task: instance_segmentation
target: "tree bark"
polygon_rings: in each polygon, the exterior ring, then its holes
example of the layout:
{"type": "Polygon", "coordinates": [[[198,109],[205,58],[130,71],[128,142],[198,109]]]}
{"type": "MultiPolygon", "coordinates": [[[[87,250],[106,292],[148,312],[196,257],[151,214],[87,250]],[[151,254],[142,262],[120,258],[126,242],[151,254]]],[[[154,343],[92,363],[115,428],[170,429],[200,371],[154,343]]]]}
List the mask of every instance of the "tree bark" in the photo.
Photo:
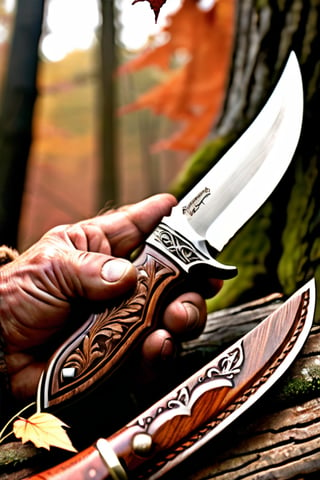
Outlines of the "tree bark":
{"type": "Polygon", "coordinates": [[[114,118],[115,102],[114,98],[115,94],[114,73],[116,67],[115,54],[114,9],[113,0],[100,0],[102,19],[100,46],[100,62],[101,66],[100,87],[97,100],[99,103],[98,107],[99,115],[98,130],[100,150],[101,165],[100,180],[100,190],[98,196],[98,204],[99,208],[104,208],[107,201],[118,202],[118,191],[116,161],[115,138],[115,125],[114,118]]]}
{"type": "Polygon", "coordinates": [[[320,277],[320,266],[319,211],[320,207],[318,167],[319,163],[320,139],[316,126],[320,120],[320,97],[319,40],[320,0],[269,0],[262,2],[251,0],[242,0],[237,2],[234,48],[223,110],[213,129],[211,138],[189,162],[190,185],[195,181],[191,173],[195,171],[202,173],[218,160],[222,144],[226,150],[253,120],[270,95],[280,76],[290,52],[295,51],[301,67],[304,87],[304,114],[302,134],[295,156],[283,179],[268,201],[232,240],[219,257],[222,262],[237,265],[240,273],[236,278],[227,282],[223,291],[209,305],[212,311],[264,296],[277,289],[289,295],[313,275],[319,283],[320,277]]]}
{"type": "MultiPolygon", "coordinates": [[[[207,480],[211,479],[228,480],[263,480],[280,479],[284,480],[295,479],[317,479],[320,471],[320,449],[319,445],[320,425],[320,399],[316,398],[295,407],[283,410],[274,414],[265,415],[262,420],[259,416],[256,408],[253,415],[248,414],[220,437],[213,441],[195,458],[191,459],[183,465],[181,469],[176,469],[175,475],[167,478],[183,478],[187,480],[207,480]]],[[[263,411],[263,406],[260,407],[260,415],[263,411]]]]}
{"type": "Polygon", "coordinates": [[[38,66],[38,44],[41,33],[44,5],[44,0],[39,0],[32,2],[25,0],[18,0],[17,5],[15,24],[8,65],[8,69],[2,96],[0,113],[0,242],[16,248],[17,236],[26,171],[32,137],[32,120],[34,107],[37,95],[36,78],[38,66]]]}

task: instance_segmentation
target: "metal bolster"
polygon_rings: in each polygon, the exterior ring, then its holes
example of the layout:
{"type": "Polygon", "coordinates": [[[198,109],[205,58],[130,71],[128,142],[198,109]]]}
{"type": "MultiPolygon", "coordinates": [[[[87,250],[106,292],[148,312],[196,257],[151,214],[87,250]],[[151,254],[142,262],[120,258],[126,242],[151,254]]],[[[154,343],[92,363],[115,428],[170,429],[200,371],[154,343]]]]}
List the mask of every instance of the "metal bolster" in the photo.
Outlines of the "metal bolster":
{"type": "Polygon", "coordinates": [[[110,444],[105,438],[99,438],[96,443],[96,447],[101,457],[109,471],[110,474],[113,480],[128,480],[127,474],[125,470],[121,464],[118,457],[110,444]]]}

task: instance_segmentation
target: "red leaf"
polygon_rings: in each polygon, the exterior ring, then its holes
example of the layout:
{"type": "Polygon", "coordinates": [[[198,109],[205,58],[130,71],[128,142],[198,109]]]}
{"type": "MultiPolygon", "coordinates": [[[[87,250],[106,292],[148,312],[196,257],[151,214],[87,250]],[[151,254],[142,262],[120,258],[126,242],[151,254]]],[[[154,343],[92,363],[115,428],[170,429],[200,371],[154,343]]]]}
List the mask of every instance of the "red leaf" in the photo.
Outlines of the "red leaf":
{"type": "Polygon", "coordinates": [[[134,0],[132,4],[133,5],[139,2],[144,1],[149,1],[151,8],[154,12],[155,16],[155,22],[157,22],[158,17],[160,10],[164,3],[166,3],[166,0],[134,0]]]}

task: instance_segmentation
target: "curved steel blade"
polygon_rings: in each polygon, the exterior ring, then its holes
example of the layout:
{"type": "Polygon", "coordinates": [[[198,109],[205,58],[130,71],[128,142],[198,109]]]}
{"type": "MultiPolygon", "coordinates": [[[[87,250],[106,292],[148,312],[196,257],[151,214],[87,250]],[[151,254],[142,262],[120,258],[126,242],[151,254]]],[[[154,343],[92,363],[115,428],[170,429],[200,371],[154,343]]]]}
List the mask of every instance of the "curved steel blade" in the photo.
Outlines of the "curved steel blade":
{"type": "Polygon", "coordinates": [[[296,148],[300,134],[303,114],[303,88],[299,65],[295,55],[292,51],[279,81],[267,103],[251,125],[223,157],[177,205],[169,218],[165,218],[164,223],[195,240],[195,234],[202,240],[206,239],[210,245],[220,252],[225,245],[267,199],[279,182],[290,163],[296,148]]]}

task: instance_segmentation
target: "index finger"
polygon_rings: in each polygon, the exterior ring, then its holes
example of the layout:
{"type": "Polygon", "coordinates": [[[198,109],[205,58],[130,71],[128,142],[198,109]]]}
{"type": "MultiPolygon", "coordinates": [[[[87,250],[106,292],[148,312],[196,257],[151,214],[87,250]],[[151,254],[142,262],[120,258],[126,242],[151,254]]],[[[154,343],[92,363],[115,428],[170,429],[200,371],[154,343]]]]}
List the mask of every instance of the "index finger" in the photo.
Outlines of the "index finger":
{"type": "Polygon", "coordinates": [[[170,194],[157,194],[137,203],[121,207],[115,210],[109,211],[90,220],[90,224],[98,225],[108,239],[113,255],[118,256],[126,256],[139,246],[152,231],[160,221],[162,217],[170,214],[172,208],[177,202],[174,196],[170,194]]]}

